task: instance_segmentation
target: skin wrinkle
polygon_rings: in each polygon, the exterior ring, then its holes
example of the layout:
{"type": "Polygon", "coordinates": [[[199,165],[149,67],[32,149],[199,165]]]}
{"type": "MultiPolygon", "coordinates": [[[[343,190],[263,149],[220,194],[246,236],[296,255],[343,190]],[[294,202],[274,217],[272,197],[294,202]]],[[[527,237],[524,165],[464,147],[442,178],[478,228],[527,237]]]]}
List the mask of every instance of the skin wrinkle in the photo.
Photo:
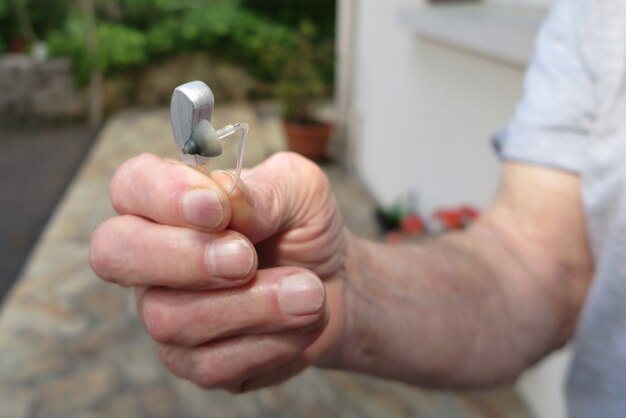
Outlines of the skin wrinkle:
{"type": "Polygon", "coordinates": [[[335,272],[339,267],[343,259],[339,250],[345,246],[345,242],[341,233],[342,223],[335,215],[330,222],[311,224],[306,226],[301,229],[302,233],[298,233],[295,239],[292,234],[288,236],[284,235],[278,245],[282,247],[280,252],[286,255],[276,261],[286,265],[297,259],[302,266],[312,269],[321,276],[329,275],[335,272]],[[321,247],[321,251],[310,251],[307,249],[317,249],[321,247]]]}
{"type": "Polygon", "coordinates": [[[308,222],[297,229],[283,235],[284,239],[290,243],[299,244],[303,244],[312,239],[323,239],[329,246],[335,238],[336,239],[342,228],[342,220],[337,216],[335,210],[330,210],[325,210],[323,215],[324,221],[320,222],[314,221],[308,222]]]}
{"type": "MultiPolygon", "coordinates": [[[[285,207],[285,200],[283,197],[286,193],[280,189],[282,189],[281,184],[270,178],[268,187],[260,187],[261,197],[265,202],[269,202],[269,213],[266,219],[270,219],[273,220],[273,224],[270,230],[268,231],[267,236],[270,236],[280,232],[278,228],[291,222],[284,218],[287,212],[282,209],[285,207]]],[[[255,196],[255,200],[259,199],[255,196]]]]}
{"type": "MultiPolygon", "coordinates": [[[[336,232],[337,227],[343,226],[343,222],[341,216],[337,211],[333,200],[328,200],[322,204],[315,214],[305,216],[306,220],[299,225],[293,225],[291,230],[287,230],[285,237],[296,242],[307,240],[309,231],[317,231],[317,233],[321,233],[329,231],[336,232]]],[[[329,241],[337,235],[326,237],[329,241]]]]}
{"type": "MultiPolygon", "coordinates": [[[[273,173],[273,175],[265,176],[265,182],[270,181],[269,187],[264,185],[259,187],[261,190],[270,191],[273,196],[266,196],[274,200],[268,200],[271,205],[270,215],[272,219],[276,219],[275,225],[282,230],[273,230],[274,233],[288,230],[297,225],[298,217],[302,215],[302,205],[297,205],[302,199],[296,199],[290,198],[290,192],[295,191],[300,191],[301,189],[292,175],[287,176],[288,181],[284,182],[284,178],[273,173]]],[[[300,174],[303,168],[295,165],[293,159],[287,154],[279,153],[269,158],[272,162],[281,166],[284,172],[300,174]]],[[[296,178],[300,179],[300,175],[296,178]]]]}
{"type": "MultiPolygon", "coordinates": [[[[266,367],[258,374],[240,383],[238,390],[233,394],[250,392],[252,390],[274,384],[279,384],[303,370],[308,366],[308,360],[301,354],[295,358],[275,367],[266,367]]],[[[269,411],[264,406],[260,411],[266,411],[268,412],[260,416],[271,416],[273,411],[269,411]]]]}
{"type": "Polygon", "coordinates": [[[340,250],[345,244],[342,232],[343,224],[341,218],[332,202],[324,203],[324,210],[310,221],[286,234],[281,234],[268,241],[264,242],[256,247],[263,265],[295,265],[313,270],[317,274],[322,278],[334,274],[341,264],[342,259],[340,250]],[[284,254],[284,257],[276,258],[276,254],[284,254]],[[322,249],[315,251],[310,251],[313,249],[322,249]]]}
{"type": "Polygon", "coordinates": [[[205,388],[212,388],[219,387],[234,380],[233,376],[238,376],[240,381],[244,381],[264,371],[268,371],[280,365],[296,360],[298,356],[293,356],[293,348],[298,346],[297,353],[301,353],[305,347],[304,342],[315,339],[321,331],[317,329],[306,335],[296,332],[287,332],[276,334],[261,334],[219,339],[192,349],[169,346],[161,346],[160,352],[163,362],[179,377],[190,379],[205,388]],[[245,355],[248,360],[255,360],[252,362],[231,361],[240,357],[245,355]],[[255,352],[255,356],[247,356],[248,352],[255,352]]]}

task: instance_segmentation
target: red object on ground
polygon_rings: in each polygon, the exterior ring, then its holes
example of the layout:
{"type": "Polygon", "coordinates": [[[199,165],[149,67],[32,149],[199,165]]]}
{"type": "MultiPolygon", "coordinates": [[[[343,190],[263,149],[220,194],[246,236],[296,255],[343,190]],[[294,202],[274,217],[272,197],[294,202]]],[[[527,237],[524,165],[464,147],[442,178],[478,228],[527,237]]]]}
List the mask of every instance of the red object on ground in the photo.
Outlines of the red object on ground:
{"type": "Polygon", "coordinates": [[[420,234],[425,232],[425,225],[421,218],[414,214],[408,214],[401,218],[400,223],[401,230],[407,233],[414,234],[420,234]]]}
{"type": "Polygon", "coordinates": [[[458,229],[464,226],[463,218],[459,210],[451,209],[443,209],[436,211],[433,215],[433,217],[440,220],[448,230],[453,229],[458,229]]]}
{"type": "Polygon", "coordinates": [[[466,205],[459,207],[459,211],[463,217],[471,220],[475,219],[479,216],[479,212],[476,208],[466,205]]]}

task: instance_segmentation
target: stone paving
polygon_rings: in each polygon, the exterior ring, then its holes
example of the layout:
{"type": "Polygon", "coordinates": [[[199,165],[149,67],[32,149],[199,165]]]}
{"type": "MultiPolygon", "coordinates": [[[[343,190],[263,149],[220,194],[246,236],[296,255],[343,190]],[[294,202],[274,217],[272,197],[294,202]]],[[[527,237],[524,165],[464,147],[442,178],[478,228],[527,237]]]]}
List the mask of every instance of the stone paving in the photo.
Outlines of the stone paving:
{"type": "MultiPolygon", "coordinates": [[[[111,118],[49,223],[20,278],[8,297],[0,315],[0,417],[330,417],[496,417],[517,418],[528,417],[519,400],[509,389],[460,395],[425,391],[397,383],[340,372],[311,369],[284,384],[245,395],[234,396],[222,391],[203,391],[192,384],[172,377],[159,363],[155,350],[134,314],[134,301],[129,291],[102,283],[90,270],[87,261],[89,237],[96,224],[113,214],[107,197],[109,180],[115,168],[129,157],[147,151],[164,156],[176,157],[166,110],[126,112],[111,118]]],[[[245,161],[250,166],[283,147],[279,121],[271,110],[241,105],[217,107],[214,117],[215,126],[238,121],[248,121],[252,128],[245,161]]],[[[374,238],[376,232],[371,217],[373,201],[359,181],[344,175],[338,168],[326,167],[349,228],[362,235],[374,238]]],[[[234,164],[234,145],[234,140],[213,168],[223,168],[234,164]]]]}

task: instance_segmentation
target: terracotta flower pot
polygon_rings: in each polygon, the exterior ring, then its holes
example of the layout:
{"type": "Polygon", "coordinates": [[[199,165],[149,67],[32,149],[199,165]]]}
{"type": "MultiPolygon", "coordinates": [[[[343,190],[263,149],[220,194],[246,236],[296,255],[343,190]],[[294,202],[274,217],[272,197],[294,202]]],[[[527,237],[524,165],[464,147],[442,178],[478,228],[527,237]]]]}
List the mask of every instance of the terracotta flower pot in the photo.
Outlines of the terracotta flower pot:
{"type": "Polygon", "coordinates": [[[332,123],[306,124],[301,124],[284,121],[283,124],[285,131],[289,150],[296,152],[312,160],[319,160],[326,156],[326,151],[329,138],[333,128],[332,123]]]}

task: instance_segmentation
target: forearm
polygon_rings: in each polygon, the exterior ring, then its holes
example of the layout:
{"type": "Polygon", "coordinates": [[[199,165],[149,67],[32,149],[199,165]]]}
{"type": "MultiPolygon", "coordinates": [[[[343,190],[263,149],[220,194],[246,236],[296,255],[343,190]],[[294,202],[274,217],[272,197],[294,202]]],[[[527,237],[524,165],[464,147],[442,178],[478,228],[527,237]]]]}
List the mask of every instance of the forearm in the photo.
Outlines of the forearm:
{"type": "Polygon", "coordinates": [[[428,240],[418,245],[392,246],[351,238],[347,258],[345,302],[347,307],[344,339],[340,357],[340,367],[426,386],[461,388],[483,386],[511,380],[522,370],[565,341],[571,330],[571,308],[559,289],[550,289],[542,284],[541,267],[529,265],[512,242],[487,225],[478,225],[468,230],[428,240]]]}

